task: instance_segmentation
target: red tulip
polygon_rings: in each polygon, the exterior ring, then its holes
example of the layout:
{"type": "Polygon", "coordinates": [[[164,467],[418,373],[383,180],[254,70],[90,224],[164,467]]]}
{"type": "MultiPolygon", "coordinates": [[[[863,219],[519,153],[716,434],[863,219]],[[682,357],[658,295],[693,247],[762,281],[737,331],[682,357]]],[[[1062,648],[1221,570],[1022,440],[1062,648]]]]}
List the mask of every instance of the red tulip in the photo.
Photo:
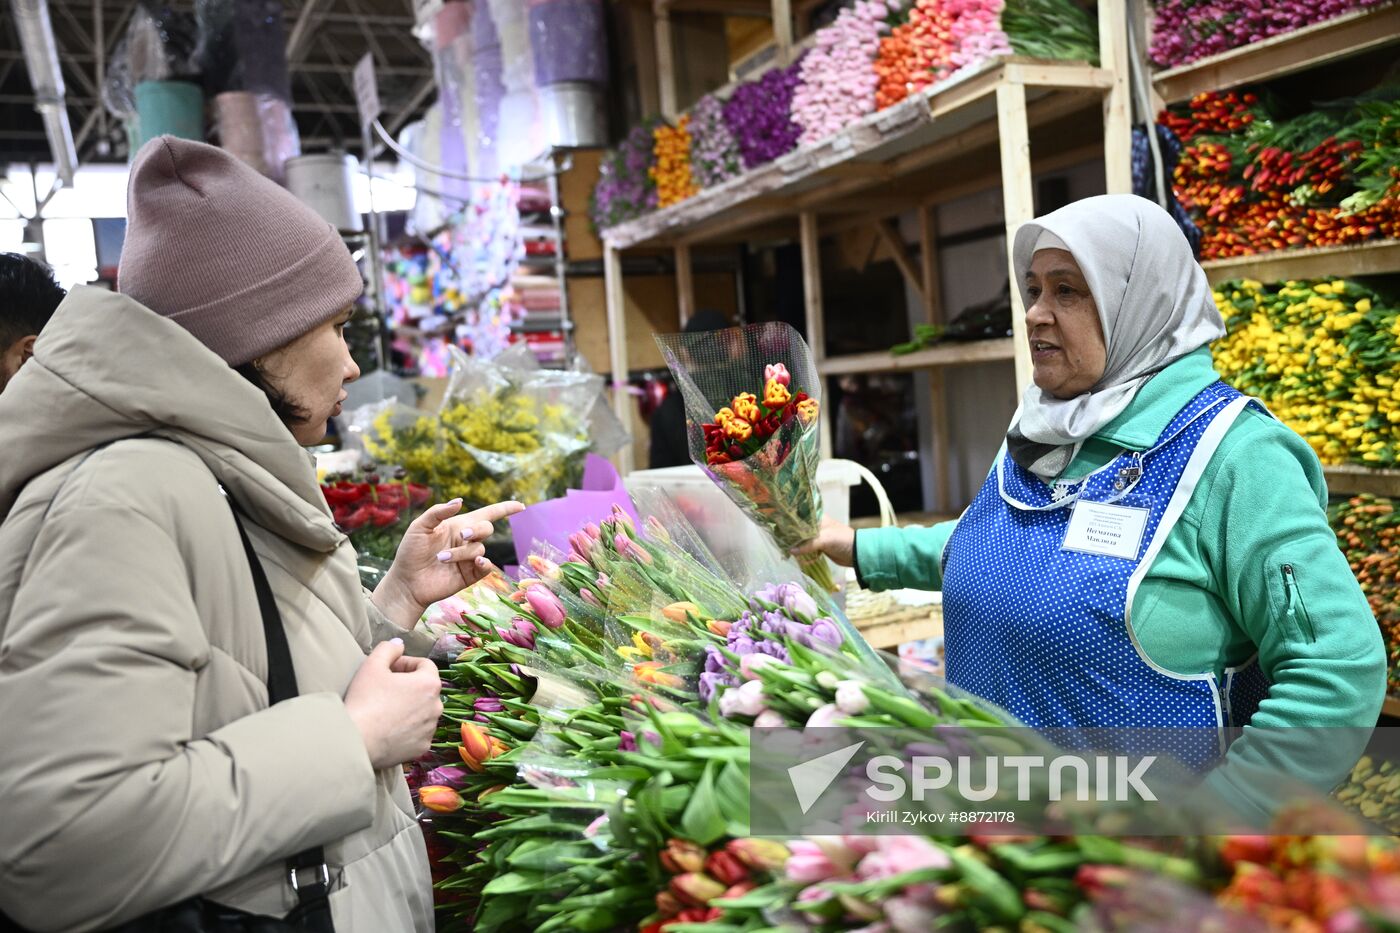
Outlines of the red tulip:
{"type": "Polygon", "coordinates": [[[749,872],[745,865],[735,856],[724,850],[720,850],[711,854],[705,862],[704,867],[707,873],[728,887],[749,879],[749,872]]]}

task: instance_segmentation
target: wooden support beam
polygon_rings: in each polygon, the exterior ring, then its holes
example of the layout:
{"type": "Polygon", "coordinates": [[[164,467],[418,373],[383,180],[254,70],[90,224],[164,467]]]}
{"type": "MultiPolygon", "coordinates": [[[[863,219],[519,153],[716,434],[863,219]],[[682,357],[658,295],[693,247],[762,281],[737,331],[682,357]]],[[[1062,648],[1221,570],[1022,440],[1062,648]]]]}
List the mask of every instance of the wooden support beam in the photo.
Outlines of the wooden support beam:
{"type": "Polygon", "coordinates": [[[905,279],[907,284],[918,296],[921,303],[928,304],[921,275],[909,253],[907,246],[895,225],[889,219],[883,219],[873,223],[877,233],[892,253],[894,261],[905,279]]]}
{"type": "MultiPolygon", "coordinates": [[[[613,409],[624,427],[631,435],[634,405],[628,387],[629,370],[628,366],[625,311],[625,298],[620,253],[611,246],[604,244],[604,281],[611,375],[613,409]]],[[[634,469],[633,447],[629,441],[614,456],[614,463],[624,476],[634,469]]]]}
{"type": "Polygon", "coordinates": [[[691,247],[685,243],[675,246],[675,261],[679,324],[682,331],[695,312],[695,291],[691,247]]]}
{"type": "MultiPolygon", "coordinates": [[[[951,475],[950,438],[945,373],[941,367],[928,372],[934,454],[933,458],[934,506],[935,510],[951,510],[951,475]]],[[[921,205],[918,210],[921,273],[926,323],[934,324],[942,322],[941,287],[937,251],[937,229],[933,208],[921,205]]]]}
{"type": "Polygon", "coordinates": [[[675,120],[678,112],[678,103],[673,34],[669,10],[660,6],[655,9],[654,20],[658,87],[661,114],[668,120],[675,120]]]}
{"type": "Polygon", "coordinates": [[[1104,97],[1104,152],[1106,193],[1132,193],[1131,151],[1132,139],[1132,112],[1128,77],[1129,59],[1127,36],[1128,21],[1127,0],[1099,0],[1098,8],[1101,68],[1113,77],[1113,82],[1104,97]]]}
{"type": "MultiPolygon", "coordinates": [[[[826,355],[818,217],[813,211],[799,213],[799,236],[802,266],[804,304],[806,321],[807,341],[818,368],[826,355]]],[[[833,422],[828,404],[823,404],[821,408],[821,455],[824,460],[832,456],[832,436],[833,422]]]]}
{"type": "Polygon", "coordinates": [[[1025,312],[1012,258],[1014,235],[1019,226],[1035,217],[1025,89],[1022,85],[1006,83],[997,88],[998,119],[1008,273],[1011,280],[1012,317],[1017,397],[1030,384],[1032,371],[1024,319],[1025,312]]]}
{"type": "Polygon", "coordinates": [[[792,59],[794,42],[792,13],[790,0],[772,0],[772,24],[780,62],[787,65],[792,59]]]}
{"type": "Polygon", "coordinates": [[[941,281],[937,250],[937,235],[936,218],[931,207],[921,205],[918,210],[919,231],[921,252],[920,259],[920,270],[926,322],[932,324],[941,323],[943,319],[941,296],[941,281]]]}

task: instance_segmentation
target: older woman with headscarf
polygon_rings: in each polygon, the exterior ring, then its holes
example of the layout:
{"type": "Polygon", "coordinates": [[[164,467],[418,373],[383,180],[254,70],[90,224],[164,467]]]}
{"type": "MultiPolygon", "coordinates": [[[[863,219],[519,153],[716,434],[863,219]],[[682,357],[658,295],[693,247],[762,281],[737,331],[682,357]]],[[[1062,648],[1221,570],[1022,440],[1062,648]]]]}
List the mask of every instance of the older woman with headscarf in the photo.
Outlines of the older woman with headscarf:
{"type": "MultiPolygon", "coordinates": [[[[1376,623],[1326,521],[1326,488],[1318,458],[1305,442],[1258,403],[1219,381],[1207,345],[1225,332],[1205,276],[1168,214],[1137,196],[1111,195],[1084,199],[1021,227],[1014,240],[1013,261],[1024,299],[1034,378],[1008,428],[1004,447],[973,503],[959,520],[924,528],[865,530],[828,525],[807,549],[821,549],[877,590],[908,587],[943,590],[947,679],[1037,727],[1198,727],[1209,737],[1233,727],[1374,727],[1384,696],[1386,661],[1376,623]]],[[[1343,753],[1298,775],[1323,788],[1345,775],[1357,756],[1343,753]]],[[[1274,768],[1274,750],[1246,740],[1232,745],[1229,759],[1274,768]]]]}

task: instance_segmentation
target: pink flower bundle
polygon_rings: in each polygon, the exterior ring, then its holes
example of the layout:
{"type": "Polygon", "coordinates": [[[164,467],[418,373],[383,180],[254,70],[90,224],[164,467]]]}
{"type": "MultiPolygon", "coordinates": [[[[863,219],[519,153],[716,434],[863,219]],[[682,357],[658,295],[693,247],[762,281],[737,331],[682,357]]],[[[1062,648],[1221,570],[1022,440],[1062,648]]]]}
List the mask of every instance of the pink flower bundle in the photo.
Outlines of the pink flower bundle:
{"type": "Polygon", "coordinates": [[[854,4],[841,10],[835,21],[817,32],[814,46],[803,60],[791,106],[791,120],[801,128],[800,146],[814,143],[841,130],[875,108],[875,92],[879,79],[873,67],[881,34],[889,30],[887,17],[900,8],[900,0],[855,0],[854,4]]]}
{"type": "Polygon", "coordinates": [[[989,58],[1010,55],[1013,51],[1008,38],[1001,25],[1003,0],[946,0],[945,5],[954,20],[949,34],[956,48],[950,55],[951,70],[956,71],[977,64],[989,58]]]}
{"type": "Polygon", "coordinates": [[[1195,0],[1156,0],[1150,52],[1151,61],[1159,67],[1170,68],[1336,17],[1354,10],[1378,5],[1385,0],[1214,0],[1205,4],[1195,0]]]}

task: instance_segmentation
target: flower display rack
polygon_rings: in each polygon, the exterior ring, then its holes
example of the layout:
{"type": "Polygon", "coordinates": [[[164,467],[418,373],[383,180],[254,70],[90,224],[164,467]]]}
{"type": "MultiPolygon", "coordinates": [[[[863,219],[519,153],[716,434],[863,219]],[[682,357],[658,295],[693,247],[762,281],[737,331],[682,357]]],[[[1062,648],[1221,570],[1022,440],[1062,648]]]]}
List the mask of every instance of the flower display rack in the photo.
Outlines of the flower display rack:
{"type": "MultiPolygon", "coordinates": [[[[1014,360],[1018,388],[1030,382],[1030,365],[1018,295],[1013,295],[1013,338],[937,347],[900,357],[876,353],[826,359],[819,251],[820,236],[861,224],[883,226],[902,273],[923,304],[930,323],[941,319],[931,205],[964,195],[1000,186],[1008,233],[1033,217],[1034,194],[1029,166],[1033,137],[1066,165],[1103,154],[1107,191],[1131,191],[1126,0],[1103,0],[1098,5],[1101,65],[1009,57],[990,59],[856,121],[843,130],[664,209],[602,231],[611,370],[617,384],[628,371],[621,255],[629,249],[674,249],[681,326],[695,308],[691,252],[699,244],[740,241],[776,231],[791,237],[794,220],[801,247],[808,343],[813,347],[821,374],[929,369],[935,407],[943,403],[941,367],[990,360],[1014,360]],[[920,213],[921,248],[917,262],[890,232],[889,219],[916,207],[920,213]],[[1079,139],[1078,149],[1063,151],[1069,138],[1079,139]],[[1062,128],[1074,118],[1083,118],[1070,133],[1062,128]],[[1079,133],[1091,123],[1090,145],[1079,133]]],[[[613,394],[619,417],[630,424],[632,404],[624,391],[613,394]]],[[[790,60],[792,36],[777,28],[780,62],[790,60]]],[[[787,2],[774,2],[774,23],[786,23],[787,2]]],[[[617,458],[621,471],[633,469],[629,449],[617,458]]]]}
{"type": "Polygon", "coordinates": [[[1347,14],[1154,74],[1152,82],[1165,104],[1181,103],[1202,92],[1227,89],[1260,82],[1400,43],[1400,2],[1347,14]]]}

